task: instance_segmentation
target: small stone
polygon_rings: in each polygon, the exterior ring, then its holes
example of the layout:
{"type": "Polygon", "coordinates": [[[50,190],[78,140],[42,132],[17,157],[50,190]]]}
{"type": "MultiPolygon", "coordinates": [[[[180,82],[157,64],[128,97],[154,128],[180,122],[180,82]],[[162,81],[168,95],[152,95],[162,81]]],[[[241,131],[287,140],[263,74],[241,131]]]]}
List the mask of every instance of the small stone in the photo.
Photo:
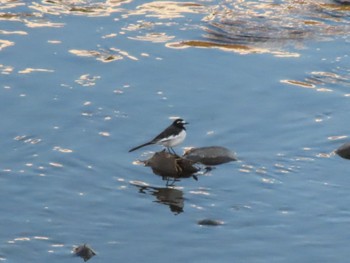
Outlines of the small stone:
{"type": "Polygon", "coordinates": [[[85,263],[86,261],[90,260],[89,259],[96,255],[96,253],[91,247],[86,244],[82,245],[81,245],[75,248],[74,249],[73,251],[75,254],[76,255],[83,258],[85,263]]]}
{"type": "Polygon", "coordinates": [[[211,219],[204,219],[202,220],[201,220],[197,222],[199,224],[197,225],[210,226],[216,226],[223,225],[224,223],[223,221],[211,219]]]}
{"type": "Polygon", "coordinates": [[[344,144],[338,148],[335,152],[337,154],[341,157],[346,159],[350,159],[350,143],[346,143],[344,144]]]}

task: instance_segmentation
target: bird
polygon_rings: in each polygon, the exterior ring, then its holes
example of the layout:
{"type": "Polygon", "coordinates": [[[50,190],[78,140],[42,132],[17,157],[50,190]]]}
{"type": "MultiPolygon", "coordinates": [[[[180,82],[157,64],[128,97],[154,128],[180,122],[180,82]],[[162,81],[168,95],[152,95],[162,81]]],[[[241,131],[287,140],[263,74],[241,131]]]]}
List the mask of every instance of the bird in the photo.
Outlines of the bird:
{"type": "Polygon", "coordinates": [[[190,123],[185,122],[183,119],[179,118],[175,120],[174,120],[172,124],[165,129],[158,135],[150,141],[141,145],[135,147],[129,150],[129,152],[132,152],[143,147],[150,145],[157,144],[162,145],[167,148],[170,153],[170,148],[174,154],[175,152],[172,147],[176,146],[182,143],[186,137],[186,130],[185,125],[190,123]]]}

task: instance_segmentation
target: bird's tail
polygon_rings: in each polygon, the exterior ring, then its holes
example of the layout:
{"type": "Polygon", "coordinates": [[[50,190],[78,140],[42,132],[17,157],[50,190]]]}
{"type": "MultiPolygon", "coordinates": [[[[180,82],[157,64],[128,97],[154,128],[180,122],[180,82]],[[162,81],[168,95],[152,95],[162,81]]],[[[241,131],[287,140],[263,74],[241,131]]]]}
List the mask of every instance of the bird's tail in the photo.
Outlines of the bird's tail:
{"type": "Polygon", "coordinates": [[[147,143],[140,145],[129,150],[129,152],[131,152],[143,147],[148,145],[155,144],[152,142],[147,142],[147,143]]]}

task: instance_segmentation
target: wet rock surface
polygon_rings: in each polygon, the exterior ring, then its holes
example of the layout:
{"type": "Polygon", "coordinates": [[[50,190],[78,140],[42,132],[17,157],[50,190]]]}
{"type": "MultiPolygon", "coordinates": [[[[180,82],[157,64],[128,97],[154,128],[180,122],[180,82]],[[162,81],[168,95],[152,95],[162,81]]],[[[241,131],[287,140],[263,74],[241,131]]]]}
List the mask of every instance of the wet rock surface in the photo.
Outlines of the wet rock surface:
{"type": "Polygon", "coordinates": [[[74,248],[73,252],[75,255],[80,257],[84,259],[84,262],[88,261],[90,259],[94,256],[96,255],[96,253],[89,245],[85,244],[79,246],[75,248],[74,248]]]}
{"type": "Polygon", "coordinates": [[[195,163],[199,163],[210,166],[214,165],[218,165],[233,161],[236,161],[237,159],[236,155],[231,151],[224,147],[218,146],[210,146],[208,147],[192,148],[183,155],[184,158],[192,161],[195,163]]]}
{"type": "Polygon", "coordinates": [[[199,220],[197,223],[198,225],[207,226],[219,226],[224,224],[224,222],[219,220],[211,219],[201,219],[203,220],[199,220]]]}
{"type": "Polygon", "coordinates": [[[343,4],[347,5],[350,5],[350,0],[333,0],[337,3],[343,4]]]}
{"type": "Polygon", "coordinates": [[[335,153],[341,157],[346,159],[350,159],[350,143],[344,143],[343,145],[338,148],[335,152],[335,153]]]}
{"type": "Polygon", "coordinates": [[[169,153],[164,150],[160,152],[155,153],[152,157],[144,162],[145,166],[149,166],[155,174],[163,177],[163,179],[170,178],[176,179],[183,178],[188,178],[194,175],[194,174],[200,170],[192,165],[195,164],[190,160],[185,159],[177,155],[169,153]]]}

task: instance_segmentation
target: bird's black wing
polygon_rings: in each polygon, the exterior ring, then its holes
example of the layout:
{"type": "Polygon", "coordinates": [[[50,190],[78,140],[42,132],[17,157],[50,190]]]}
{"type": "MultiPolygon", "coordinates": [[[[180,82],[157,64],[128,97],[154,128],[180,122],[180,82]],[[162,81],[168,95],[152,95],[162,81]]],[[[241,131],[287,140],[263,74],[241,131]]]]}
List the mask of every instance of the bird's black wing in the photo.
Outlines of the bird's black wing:
{"type": "Polygon", "coordinates": [[[170,139],[174,136],[178,135],[181,131],[181,129],[175,126],[171,125],[168,127],[162,132],[154,138],[151,142],[155,144],[161,141],[166,141],[170,139]]]}

